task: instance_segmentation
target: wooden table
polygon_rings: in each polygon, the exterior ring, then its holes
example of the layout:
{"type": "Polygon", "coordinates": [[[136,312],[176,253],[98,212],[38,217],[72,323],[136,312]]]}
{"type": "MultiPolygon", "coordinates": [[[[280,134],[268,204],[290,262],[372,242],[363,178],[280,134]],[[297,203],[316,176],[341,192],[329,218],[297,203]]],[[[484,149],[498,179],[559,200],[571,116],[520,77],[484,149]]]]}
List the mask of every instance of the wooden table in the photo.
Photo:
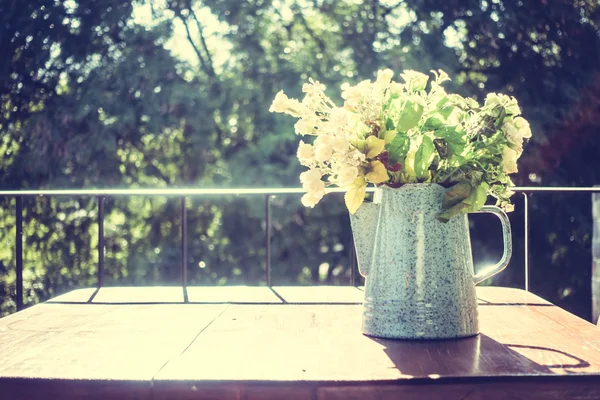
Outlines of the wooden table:
{"type": "Polygon", "coordinates": [[[600,329],[529,293],[515,289],[487,287],[478,288],[481,334],[473,338],[443,341],[399,341],[370,338],[360,334],[362,290],[354,287],[287,287],[187,288],[187,303],[181,288],[173,287],[147,288],[112,288],[76,290],[0,320],[0,400],[69,398],[116,399],[412,399],[448,400],[469,399],[600,399],[600,329]]]}

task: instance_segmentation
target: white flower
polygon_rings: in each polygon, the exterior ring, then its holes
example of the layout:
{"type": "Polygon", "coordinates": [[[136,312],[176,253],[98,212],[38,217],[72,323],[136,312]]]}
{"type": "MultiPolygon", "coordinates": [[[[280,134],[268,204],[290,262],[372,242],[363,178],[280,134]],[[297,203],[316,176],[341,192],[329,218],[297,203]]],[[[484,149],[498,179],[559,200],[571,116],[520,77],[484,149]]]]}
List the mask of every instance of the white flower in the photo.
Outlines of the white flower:
{"type": "Polygon", "coordinates": [[[506,135],[507,140],[514,145],[513,148],[517,146],[517,152],[520,153],[523,151],[523,138],[531,138],[531,130],[529,124],[525,119],[521,117],[513,118],[510,117],[505,119],[505,121],[502,126],[502,128],[506,135]]]}
{"type": "Polygon", "coordinates": [[[302,91],[305,93],[312,93],[317,92],[317,94],[319,94],[325,91],[326,87],[324,85],[317,81],[315,81],[311,78],[309,78],[309,83],[304,83],[302,87],[302,91]]]}
{"type": "Polygon", "coordinates": [[[408,87],[413,91],[417,91],[424,90],[427,84],[429,77],[425,74],[416,71],[410,70],[405,70],[401,75],[405,82],[408,87]]]}
{"type": "Polygon", "coordinates": [[[526,120],[522,117],[516,117],[513,121],[513,123],[520,133],[523,138],[530,138],[532,134],[530,126],[527,120],[526,120]]]}
{"type": "Polygon", "coordinates": [[[522,137],[517,127],[515,126],[514,121],[509,118],[508,117],[502,126],[502,128],[506,135],[507,140],[512,143],[516,144],[520,144],[522,141],[522,137]]]}
{"type": "Polygon", "coordinates": [[[303,186],[303,189],[308,192],[302,197],[302,202],[304,206],[309,207],[314,207],[320,200],[324,196],[325,192],[325,183],[321,179],[321,172],[316,169],[311,169],[300,174],[300,180],[303,186]]]}
{"type": "Polygon", "coordinates": [[[314,162],[314,149],[312,145],[310,144],[305,143],[302,141],[300,141],[297,152],[297,156],[301,163],[301,164],[305,165],[310,164],[313,160],[314,162]]]}
{"type": "Polygon", "coordinates": [[[326,144],[322,144],[318,146],[316,146],[315,153],[315,159],[319,162],[323,163],[329,160],[333,154],[333,147],[330,145],[326,144]]]}
{"type": "Polygon", "coordinates": [[[282,90],[277,93],[275,98],[272,103],[271,107],[269,108],[269,112],[273,112],[282,113],[286,111],[287,109],[287,104],[289,100],[288,96],[287,96],[282,90]]]}
{"type": "Polygon", "coordinates": [[[404,89],[404,85],[396,82],[392,82],[389,87],[390,93],[393,96],[398,96],[402,94],[404,89]]]}
{"type": "Polygon", "coordinates": [[[315,131],[315,121],[312,120],[308,118],[302,118],[298,120],[294,126],[296,134],[300,135],[313,134],[315,131]]]}
{"type": "Polygon", "coordinates": [[[342,126],[347,124],[350,116],[350,112],[344,108],[340,107],[335,107],[337,108],[332,108],[329,115],[329,119],[330,123],[336,126],[342,126]]]}
{"type": "Polygon", "coordinates": [[[342,136],[336,136],[333,141],[332,145],[333,149],[337,152],[343,152],[347,151],[350,144],[350,143],[346,137],[342,136]]]}
{"type": "Polygon", "coordinates": [[[391,80],[393,76],[393,71],[390,69],[384,69],[377,72],[377,78],[376,82],[379,86],[384,88],[388,86],[391,82],[391,80]]]}
{"type": "Polygon", "coordinates": [[[359,171],[357,167],[353,166],[344,166],[338,171],[337,178],[337,184],[342,187],[351,184],[358,176],[359,171]]]}
{"type": "Polygon", "coordinates": [[[489,93],[486,97],[484,107],[488,108],[490,111],[494,111],[490,115],[498,117],[500,113],[500,107],[504,108],[506,114],[511,115],[519,115],[521,112],[516,99],[513,97],[502,94],[496,93],[489,93]]]}
{"type": "Polygon", "coordinates": [[[436,70],[438,71],[433,70],[429,71],[436,77],[435,82],[438,84],[440,84],[446,81],[450,81],[451,80],[447,73],[444,71],[440,69],[436,70]]]}
{"type": "Polygon", "coordinates": [[[306,106],[295,99],[291,99],[282,91],[278,92],[269,109],[270,112],[285,113],[295,117],[301,117],[306,114],[308,110],[306,106]]]}
{"type": "Polygon", "coordinates": [[[302,196],[301,201],[304,206],[307,207],[313,208],[322,198],[324,194],[324,191],[323,193],[313,192],[308,192],[302,196]]]}
{"type": "Polygon", "coordinates": [[[521,114],[521,111],[516,99],[514,97],[510,97],[510,100],[507,105],[506,103],[505,110],[508,115],[517,115],[521,114]]]}
{"type": "Polygon", "coordinates": [[[302,183],[304,190],[311,191],[317,191],[324,190],[326,184],[321,180],[322,174],[318,169],[313,168],[306,171],[300,174],[300,182],[302,183]]]}
{"type": "Polygon", "coordinates": [[[487,107],[493,107],[497,105],[502,105],[503,103],[503,99],[504,95],[496,93],[488,93],[486,96],[484,106],[487,107]]]}
{"type": "Polygon", "coordinates": [[[508,147],[506,147],[503,152],[503,171],[508,174],[517,173],[518,171],[517,164],[517,160],[519,157],[519,153],[512,149],[508,147]]]}
{"type": "Polygon", "coordinates": [[[354,108],[360,104],[364,97],[371,93],[372,89],[372,83],[368,80],[364,80],[355,86],[351,86],[347,84],[344,84],[341,86],[342,90],[342,97],[345,101],[345,107],[350,109],[354,108]]]}
{"type": "Polygon", "coordinates": [[[315,141],[315,159],[319,162],[323,163],[329,160],[333,154],[334,149],[333,146],[333,137],[323,134],[319,135],[315,141]]]}

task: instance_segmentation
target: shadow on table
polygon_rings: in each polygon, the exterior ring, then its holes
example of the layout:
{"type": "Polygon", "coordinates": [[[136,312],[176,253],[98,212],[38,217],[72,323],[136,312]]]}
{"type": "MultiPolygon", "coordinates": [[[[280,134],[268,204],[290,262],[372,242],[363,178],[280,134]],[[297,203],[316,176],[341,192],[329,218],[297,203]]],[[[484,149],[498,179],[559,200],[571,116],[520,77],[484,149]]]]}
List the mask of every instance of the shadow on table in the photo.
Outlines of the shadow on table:
{"type": "Polygon", "coordinates": [[[536,346],[512,345],[505,345],[483,334],[474,337],[452,340],[396,340],[376,338],[370,338],[385,347],[385,352],[398,370],[403,374],[419,378],[459,377],[464,376],[504,376],[527,375],[551,375],[556,373],[551,368],[584,368],[591,365],[584,360],[562,351],[536,346]],[[521,354],[512,348],[524,349],[528,356],[521,354]],[[570,362],[556,364],[557,357],[570,362]]]}

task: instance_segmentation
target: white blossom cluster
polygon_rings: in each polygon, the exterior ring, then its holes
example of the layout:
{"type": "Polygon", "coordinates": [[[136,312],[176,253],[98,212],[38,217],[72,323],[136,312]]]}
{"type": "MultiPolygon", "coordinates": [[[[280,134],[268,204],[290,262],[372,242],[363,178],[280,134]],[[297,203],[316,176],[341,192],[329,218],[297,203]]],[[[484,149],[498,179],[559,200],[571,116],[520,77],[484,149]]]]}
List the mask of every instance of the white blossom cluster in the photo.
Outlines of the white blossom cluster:
{"type": "Polygon", "coordinates": [[[393,73],[390,69],[379,72],[376,82],[364,81],[353,87],[345,83],[342,87],[343,108],[336,106],[331,99],[324,94],[325,86],[311,79],[303,85],[302,90],[305,94],[303,101],[288,98],[281,90],[276,96],[270,108],[271,112],[285,113],[299,119],[294,128],[298,135],[311,135],[316,137],[313,143],[306,143],[300,140],[297,156],[301,164],[309,169],[300,175],[300,182],[307,193],[301,198],[304,206],[313,207],[324,197],[326,186],[332,185],[347,187],[353,184],[357,179],[377,183],[387,179],[387,175],[376,162],[369,161],[383,150],[383,140],[377,154],[360,151],[351,143],[363,139],[373,129],[364,121],[379,120],[385,92],[390,85],[393,73]]]}
{"type": "Polygon", "coordinates": [[[529,123],[524,118],[520,116],[521,111],[515,98],[506,95],[494,93],[489,93],[486,98],[484,108],[491,110],[493,117],[493,110],[499,108],[498,105],[504,108],[506,115],[503,121],[502,129],[510,145],[503,150],[503,169],[506,174],[518,173],[517,161],[523,152],[523,145],[524,139],[529,139],[531,136],[531,131],[529,123]]]}

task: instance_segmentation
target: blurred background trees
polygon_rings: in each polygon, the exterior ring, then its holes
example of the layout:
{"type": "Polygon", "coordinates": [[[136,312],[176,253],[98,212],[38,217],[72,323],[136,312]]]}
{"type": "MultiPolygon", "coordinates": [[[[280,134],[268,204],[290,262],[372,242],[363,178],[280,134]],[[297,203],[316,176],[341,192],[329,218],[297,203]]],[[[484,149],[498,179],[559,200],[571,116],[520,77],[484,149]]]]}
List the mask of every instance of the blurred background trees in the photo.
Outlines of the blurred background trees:
{"type": "MultiPolygon", "coordinates": [[[[126,2],[114,0],[19,1],[0,0],[0,189],[53,188],[202,187],[297,187],[301,169],[295,158],[297,142],[292,119],[267,112],[275,93],[281,89],[300,98],[301,83],[311,76],[326,84],[331,97],[339,100],[339,84],[373,78],[377,69],[445,69],[453,79],[447,89],[481,100],[490,90],[516,96],[534,132],[514,180],[517,185],[584,186],[598,184],[600,137],[600,7],[596,1],[537,0],[512,2],[493,0],[351,0],[166,0],[126,2]]],[[[25,265],[26,303],[30,304],[77,287],[94,285],[97,259],[96,198],[26,198],[25,203],[25,265]]],[[[585,318],[590,318],[591,210],[589,195],[531,195],[531,290],[585,318]]],[[[191,198],[188,202],[189,284],[264,284],[264,197],[191,198]]],[[[273,284],[349,284],[352,240],[346,211],[339,195],[332,195],[314,209],[303,209],[297,196],[280,196],[272,200],[273,224],[272,260],[273,284]]],[[[106,283],[116,285],[177,284],[179,277],[179,200],[138,197],[106,199],[106,283]]],[[[15,311],[14,199],[0,200],[0,315],[15,311]]],[[[472,237],[477,265],[495,261],[501,252],[500,228],[479,215],[473,218],[472,237]]],[[[509,268],[492,280],[494,284],[523,287],[522,198],[517,193],[512,217],[516,252],[509,268]]]]}

